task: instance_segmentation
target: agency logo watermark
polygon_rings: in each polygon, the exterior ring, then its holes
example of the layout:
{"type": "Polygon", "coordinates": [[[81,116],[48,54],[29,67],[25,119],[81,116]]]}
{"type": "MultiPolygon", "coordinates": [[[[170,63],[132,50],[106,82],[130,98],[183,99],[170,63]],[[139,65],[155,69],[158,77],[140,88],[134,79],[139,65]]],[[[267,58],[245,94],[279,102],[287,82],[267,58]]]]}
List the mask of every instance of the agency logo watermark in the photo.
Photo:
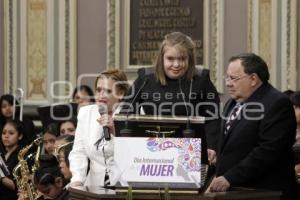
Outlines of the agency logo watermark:
{"type": "MultiPolygon", "coordinates": [[[[112,85],[106,84],[103,86],[112,91],[107,98],[113,97],[119,99],[123,99],[121,106],[123,113],[132,113],[139,114],[151,110],[151,113],[155,115],[167,115],[174,117],[178,117],[178,109],[185,110],[188,116],[204,116],[206,120],[212,120],[222,118],[220,119],[228,120],[228,113],[224,113],[223,110],[224,105],[213,102],[213,100],[217,98],[215,93],[206,93],[202,91],[198,92],[188,92],[184,91],[176,92],[152,92],[140,91],[140,88],[131,87],[126,95],[122,96],[117,92],[120,85],[128,84],[127,82],[119,81],[115,81],[112,85]],[[148,108],[145,110],[142,108],[148,108]],[[195,101],[199,100],[199,102],[195,101]]],[[[65,81],[53,81],[50,86],[50,94],[51,98],[61,100],[68,102],[72,99],[72,95],[75,88],[72,83],[65,81]],[[64,88],[69,88],[69,94],[58,95],[55,88],[59,87],[64,88]]],[[[263,119],[265,110],[263,104],[256,102],[250,102],[245,104],[244,104],[236,120],[244,119],[249,120],[259,120],[263,119]]],[[[51,117],[55,120],[64,120],[73,116],[74,112],[71,105],[68,109],[69,109],[68,115],[63,117],[56,116],[54,110],[58,104],[52,104],[50,111],[51,117]]],[[[99,74],[81,74],[77,80],[77,85],[81,85],[84,79],[92,79],[96,80],[99,74]]],[[[87,98],[101,98],[101,95],[109,95],[107,94],[103,94],[95,90],[95,95],[87,98]]],[[[120,105],[115,104],[113,110],[120,105]]]]}

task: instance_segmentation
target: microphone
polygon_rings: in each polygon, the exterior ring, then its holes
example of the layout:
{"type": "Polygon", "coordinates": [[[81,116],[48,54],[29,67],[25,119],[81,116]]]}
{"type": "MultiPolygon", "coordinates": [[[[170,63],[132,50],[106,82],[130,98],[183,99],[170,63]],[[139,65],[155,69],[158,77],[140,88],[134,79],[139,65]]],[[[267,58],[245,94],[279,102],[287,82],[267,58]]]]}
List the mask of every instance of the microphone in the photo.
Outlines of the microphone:
{"type": "MultiPolygon", "coordinates": [[[[109,127],[105,126],[103,126],[103,133],[105,134],[103,134],[106,141],[109,141],[111,138],[110,131],[109,127]]],[[[105,107],[106,106],[100,105],[98,109],[99,114],[102,115],[106,113],[107,113],[107,108],[105,107]]]]}
{"type": "MultiPolygon", "coordinates": [[[[128,125],[128,117],[130,109],[128,108],[126,112],[126,119],[124,128],[121,131],[120,129],[120,134],[123,136],[128,136],[132,135],[133,130],[129,128],[128,125]]],[[[140,87],[138,91],[135,95],[134,97],[129,103],[130,107],[131,105],[132,107],[135,102],[140,93],[145,86],[149,79],[147,78],[146,78],[143,83],[141,87],[140,87]]]]}
{"type": "MultiPolygon", "coordinates": [[[[182,96],[184,103],[187,115],[187,119],[186,128],[183,132],[183,136],[186,138],[195,137],[195,131],[190,128],[190,119],[189,117],[190,113],[187,107],[187,102],[185,101],[185,97],[183,92],[182,90],[181,83],[181,79],[179,79],[179,86],[180,92],[182,95],[182,96]]],[[[190,95],[192,91],[192,87],[193,79],[191,79],[190,86],[189,95],[190,95]]],[[[189,102],[188,102],[190,105],[190,99],[189,97],[189,102]]]]}

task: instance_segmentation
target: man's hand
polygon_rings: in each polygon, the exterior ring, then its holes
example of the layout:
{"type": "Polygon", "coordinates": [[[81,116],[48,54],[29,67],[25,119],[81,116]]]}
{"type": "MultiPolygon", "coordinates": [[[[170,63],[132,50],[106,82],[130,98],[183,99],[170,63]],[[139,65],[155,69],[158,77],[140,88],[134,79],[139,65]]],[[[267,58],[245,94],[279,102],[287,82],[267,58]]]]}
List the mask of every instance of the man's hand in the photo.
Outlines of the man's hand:
{"type": "Polygon", "coordinates": [[[221,176],[214,178],[212,182],[209,187],[209,191],[212,192],[223,192],[227,191],[230,187],[230,183],[228,182],[224,176],[221,176]]]}
{"type": "Polygon", "coordinates": [[[214,165],[216,162],[216,152],[214,150],[210,149],[207,150],[208,155],[208,159],[209,165],[214,165]]]}

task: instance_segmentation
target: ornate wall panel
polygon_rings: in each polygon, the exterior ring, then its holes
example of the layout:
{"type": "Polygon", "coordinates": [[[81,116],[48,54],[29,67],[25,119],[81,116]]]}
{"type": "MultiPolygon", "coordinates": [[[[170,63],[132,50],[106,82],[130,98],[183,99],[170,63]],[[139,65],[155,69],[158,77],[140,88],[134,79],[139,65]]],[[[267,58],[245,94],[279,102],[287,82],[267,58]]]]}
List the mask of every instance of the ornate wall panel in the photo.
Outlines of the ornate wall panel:
{"type": "Polygon", "coordinates": [[[271,36],[270,38],[271,30],[271,4],[271,0],[260,0],[259,3],[258,7],[259,7],[259,31],[259,39],[258,37],[259,43],[258,45],[259,53],[265,60],[270,68],[272,67],[271,62],[271,36]]]}
{"type": "Polygon", "coordinates": [[[297,0],[287,0],[281,2],[282,12],[282,44],[281,67],[281,72],[282,76],[281,81],[281,86],[283,90],[289,89],[296,90],[297,88],[297,0]]]}
{"type": "Polygon", "coordinates": [[[119,68],[120,66],[120,53],[119,55],[120,49],[120,1],[118,0],[108,0],[107,3],[107,47],[108,45],[107,52],[107,67],[110,68],[119,68]]]}
{"type": "MultiPolygon", "coordinates": [[[[300,72],[299,68],[300,64],[300,20],[297,20],[297,62],[296,66],[298,66],[297,69],[297,77],[300,77],[300,72]]],[[[299,91],[300,87],[300,78],[298,78],[297,83],[297,88],[299,91]]],[[[297,10],[300,10],[300,0],[297,0],[297,10]]],[[[300,19],[300,12],[297,12],[297,16],[296,19],[300,19]]]]}
{"type": "Polygon", "coordinates": [[[4,36],[5,37],[4,44],[5,45],[4,50],[5,55],[4,56],[4,66],[5,64],[4,71],[4,93],[13,93],[14,89],[14,85],[16,85],[16,68],[13,66],[16,66],[16,61],[17,60],[13,59],[16,55],[16,34],[17,33],[12,30],[16,30],[16,6],[13,6],[16,4],[16,0],[8,0],[4,1],[4,20],[5,18],[4,27],[5,25],[4,30],[5,31],[4,36]]]}
{"type": "Polygon", "coordinates": [[[24,91],[25,105],[38,105],[53,102],[64,101],[73,90],[72,86],[76,81],[76,0],[55,0],[51,1],[45,0],[4,0],[5,10],[5,65],[4,67],[6,75],[5,84],[5,92],[13,94],[17,88],[22,88],[24,91]]]}
{"type": "Polygon", "coordinates": [[[223,76],[224,72],[223,64],[224,62],[223,42],[224,28],[224,1],[213,0],[205,3],[210,5],[206,9],[209,14],[206,16],[210,19],[205,19],[206,29],[211,30],[207,35],[207,39],[205,40],[209,43],[205,47],[205,54],[209,55],[205,63],[205,66],[209,66],[211,79],[219,92],[224,92],[223,76]]]}
{"type": "Polygon", "coordinates": [[[27,46],[26,50],[27,56],[27,71],[26,75],[27,79],[27,87],[26,96],[28,100],[42,100],[47,98],[47,62],[48,58],[47,53],[47,4],[46,0],[28,0],[27,7],[27,46]]]}
{"type": "Polygon", "coordinates": [[[297,72],[296,68],[297,56],[296,57],[297,49],[297,0],[276,1],[274,0],[248,0],[248,50],[258,54],[264,58],[269,66],[271,78],[270,77],[270,82],[282,91],[284,90],[291,89],[295,90],[297,85],[297,72]]]}

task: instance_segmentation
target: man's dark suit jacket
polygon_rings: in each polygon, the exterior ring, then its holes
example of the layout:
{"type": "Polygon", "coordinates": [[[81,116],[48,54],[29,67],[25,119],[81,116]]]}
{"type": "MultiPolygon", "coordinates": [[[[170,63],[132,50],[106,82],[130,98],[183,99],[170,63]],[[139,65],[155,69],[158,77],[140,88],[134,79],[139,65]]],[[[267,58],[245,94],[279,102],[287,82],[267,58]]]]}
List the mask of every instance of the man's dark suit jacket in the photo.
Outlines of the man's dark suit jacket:
{"type": "MultiPolygon", "coordinates": [[[[294,111],[291,103],[285,95],[275,89],[269,84],[263,84],[249,97],[239,115],[240,119],[236,119],[226,135],[224,135],[224,128],[226,120],[222,120],[221,133],[217,154],[217,162],[216,175],[225,177],[232,186],[248,187],[283,191],[283,195],[282,199],[293,199],[295,183],[295,177],[292,146],[295,141],[296,124],[294,111]],[[252,103],[260,103],[264,109],[262,113],[254,110],[250,112],[245,113],[246,110],[260,108],[252,103]],[[261,119],[248,119],[253,118],[261,116],[261,119]],[[247,120],[245,116],[249,116],[247,120]]],[[[236,104],[235,100],[230,99],[226,104],[224,108],[224,116],[228,116],[231,110],[236,104]]]]}

